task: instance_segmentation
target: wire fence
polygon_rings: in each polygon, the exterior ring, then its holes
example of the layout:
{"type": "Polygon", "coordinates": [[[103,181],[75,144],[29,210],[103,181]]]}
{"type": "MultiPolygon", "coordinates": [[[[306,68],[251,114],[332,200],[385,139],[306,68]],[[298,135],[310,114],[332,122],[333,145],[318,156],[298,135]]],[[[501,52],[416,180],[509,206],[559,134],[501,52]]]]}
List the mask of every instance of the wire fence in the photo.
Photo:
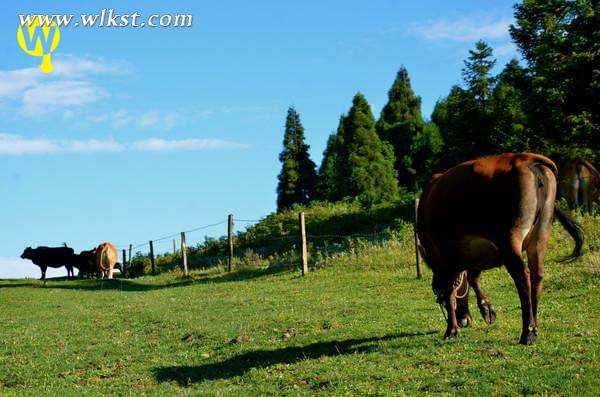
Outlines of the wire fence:
{"type": "MultiPolygon", "coordinates": [[[[125,270],[137,260],[143,262],[145,267],[151,266],[152,275],[156,273],[156,259],[160,257],[162,269],[167,268],[183,267],[186,275],[190,260],[187,256],[190,251],[193,255],[190,267],[208,267],[215,264],[226,264],[228,271],[231,271],[234,260],[243,261],[245,256],[257,256],[263,258],[282,257],[289,262],[296,262],[302,267],[303,273],[307,271],[307,257],[317,253],[321,257],[348,250],[361,247],[360,240],[372,243],[383,242],[393,238],[388,231],[375,229],[369,233],[352,233],[342,234],[325,232],[333,228],[327,227],[320,228],[326,233],[307,233],[304,224],[304,216],[301,212],[299,224],[289,223],[280,226],[280,236],[272,236],[272,230],[265,232],[254,230],[250,233],[239,233],[234,237],[234,215],[229,215],[227,219],[189,229],[182,232],[170,234],[141,243],[118,246],[125,270]],[[224,231],[219,238],[189,238],[191,234],[217,227],[224,227],[224,231]]],[[[420,278],[422,273],[421,266],[422,259],[418,250],[419,242],[415,227],[416,219],[411,222],[414,236],[414,249],[417,277],[420,278]]],[[[600,272],[600,259],[591,263],[562,264],[600,272]]],[[[256,219],[236,219],[235,223],[244,225],[245,230],[262,220],[256,219]]],[[[403,244],[410,244],[405,235],[403,244]]],[[[595,250],[590,246],[590,254],[595,250]]],[[[314,226],[318,230],[320,226],[314,226]]]]}
{"type": "MultiPolygon", "coordinates": [[[[244,256],[253,255],[263,258],[270,258],[274,256],[280,261],[307,263],[307,256],[318,251],[325,255],[343,251],[348,248],[352,240],[363,239],[370,241],[382,241],[389,238],[376,230],[371,233],[350,233],[346,234],[324,233],[299,233],[304,224],[290,223],[283,227],[279,236],[274,236],[269,232],[265,234],[256,233],[234,235],[234,219],[232,214],[227,219],[188,229],[182,232],[174,233],[143,242],[128,244],[121,244],[117,246],[126,275],[151,273],[155,274],[159,265],[155,262],[160,262],[160,271],[167,268],[183,267],[186,274],[189,261],[193,267],[202,267],[217,263],[226,263],[230,272],[233,260],[244,261],[244,256]],[[227,227],[219,238],[189,238],[193,233],[223,226],[227,227]],[[132,264],[138,267],[135,272],[130,268],[132,264]],[[229,249],[224,249],[226,244],[229,249]],[[194,256],[189,258],[190,253],[194,256]],[[125,271],[129,268],[130,272],[125,271]]],[[[247,229],[262,220],[259,219],[235,218],[235,224],[242,225],[242,229],[247,229]]]]}

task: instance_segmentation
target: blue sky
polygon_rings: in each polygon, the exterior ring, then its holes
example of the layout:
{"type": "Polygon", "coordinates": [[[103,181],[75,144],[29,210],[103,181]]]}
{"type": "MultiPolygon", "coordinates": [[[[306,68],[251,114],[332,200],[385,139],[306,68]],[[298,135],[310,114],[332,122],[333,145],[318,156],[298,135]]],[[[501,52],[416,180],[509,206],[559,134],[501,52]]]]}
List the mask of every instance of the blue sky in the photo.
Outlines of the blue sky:
{"type": "MultiPolygon", "coordinates": [[[[463,61],[478,39],[484,39],[494,48],[499,68],[517,54],[507,31],[512,19],[512,1],[369,1],[247,1],[191,1],[52,1],[3,2],[0,8],[0,165],[0,277],[39,277],[39,268],[18,258],[25,246],[70,244],[77,252],[108,240],[118,246],[137,243],[224,220],[229,212],[241,219],[259,219],[275,209],[278,162],[287,108],[293,104],[300,114],[313,160],[319,164],[328,135],[336,128],[339,116],[348,110],[355,92],[363,92],[372,105],[376,118],[387,99],[387,93],[400,66],[407,67],[416,94],[421,96],[423,116],[429,117],[436,100],[446,95],[453,84],[459,83],[463,61]],[[153,14],[193,14],[192,28],[61,28],[61,42],[52,55],[54,72],[46,76],[38,70],[42,59],[25,54],[16,43],[20,14],[97,14],[104,8],[113,8],[116,14],[141,13],[141,19],[153,14]]],[[[190,234],[187,244],[198,244],[206,235],[224,235],[225,224],[190,234]]],[[[164,242],[156,250],[165,251],[171,242],[164,242]]],[[[51,274],[65,275],[64,268],[51,274]]]]}

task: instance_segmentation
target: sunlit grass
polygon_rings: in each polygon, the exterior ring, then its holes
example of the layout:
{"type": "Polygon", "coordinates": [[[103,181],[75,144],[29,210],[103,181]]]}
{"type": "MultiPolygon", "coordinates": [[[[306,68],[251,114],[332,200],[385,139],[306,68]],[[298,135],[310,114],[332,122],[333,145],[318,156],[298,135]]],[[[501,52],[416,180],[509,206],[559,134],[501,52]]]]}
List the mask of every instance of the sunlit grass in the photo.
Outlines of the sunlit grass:
{"type": "Polygon", "coordinates": [[[600,226],[599,219],[582,219],[588,236],[585,256],[571,264],[561,265],[552,261],[571,251],[573,244],[567,234],[556,223],[545,269],[545,281],[539,316],[540,333],[537,344],[529,348],[517,344],[521,326],[519,302],[514,286],[505,269],[499,268],[483,274],[483,284],[498,312],[497,322],[489,327],[481,320],[472,301],[473,327],[462,330],[456,341],[443,341],[444,319],[430,289],[431,273],[426,269],[422,280],[415,278],[414,252],[409,231],[399,233],[402,238],[378,243],[357,243],[347,251],[311,257],[314,270],[304,277],[294,268],[257,269],[225,274],[218,268],[192,272],[192,276],[184,279],[179,271],[129,280],[36,281],[32,280],[0,281],[0,395],[223,395],[236,396],[297,395],[526,395],[597,396],[600,392],[600,366],[599,255],[595,244],[600,226]]]}

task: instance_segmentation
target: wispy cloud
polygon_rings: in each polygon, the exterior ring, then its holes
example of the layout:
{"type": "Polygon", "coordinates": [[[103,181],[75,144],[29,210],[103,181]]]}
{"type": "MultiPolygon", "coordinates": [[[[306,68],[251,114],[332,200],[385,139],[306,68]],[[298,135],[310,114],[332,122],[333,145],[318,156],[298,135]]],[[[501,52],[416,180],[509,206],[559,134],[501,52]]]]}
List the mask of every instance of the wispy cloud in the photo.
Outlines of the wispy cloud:
{"type": "Polygon", "coordinates": [[[52,75],[58,77],[65,77],[69,79],[80,77],[84,77],[93,74],[107,74],[116,75],[130,73],[132,69],[131,64],[123,61],[110,61],[110,62],[99,59],[83,58],[71,55],[65,55],[53,61],[53,70],[52,75]]]}
{"type": "Polygon", "coordinates": [[[90,139],[86,140],[52,140],[44,138],[28,138],[18,135],[0,133],[0,155],[11,156],[44,154],[118,152],[130,150],[145,152],[194,151],[209,150],[220,150],[243,149],[249,148],[251,145],[213,138],[195,138],[176,140],[168,140],[160,138],[150,138],[129,143],[120,143],[111,139],[105,140],[90,139]]]}
{"type": "Polygon", "coordinates": [[[0,134],[0,155],[25,155],[38,154],[69,153],[84,152],[88,153],[97,152],[115,152],[125,150],[125,146],[112,140],[102,141],[93,139],[87,140],[51,140],[44,138],[26,138],[19,135],[7,134],[0,134]]]}
{"type": "Polygon", "coordinates": [[[152,138],[140,141],[133,143],[132,148],[136,150],[145,151],[151,151],[155,152],[162,151],[179,151],[212,150],[237,149],[242,149],[249,148],[250,145],[241,143],[213,138],[203,139],[166,140],[158,138],[152,138]]]}
{"type": "Polygon", "coordinates": [[[156,126],[168,129],[172,128],[179,117],[179,114],[175,112],[169,112],[153,111],[143,114],[137,119],[137,123],[141,128],[158,127],[156,126]]]}
{"type": "Polygon", "coordinates": [[[473,15],[472,16],[455,19],[444,18],[434,19],[411,25],[408,29],[410,33],[416,34],[427,41],[433,41],[472,42],[481,39],[496,39],[507,38],[509,35],[508,27],[514,20],[508,17],[494,17],[488,16],[484,17],[473,15]]]}
{"type": "Polygon", "coordinates": [[[41,77],[42,73],[36,68],[25,68],[16,70],[4,71],[0,70],[0,100],[13,98],[15,97],[19,97],[29,88],[36,85],[41,77]]]}
{"type": "Polygon", "coordinates": [[[108,91],[91,81],[90,76],[100,74],[122,74],[131,69],[126,63],[120,62],[109,63],[99,59],[82,58],[73,56],[58,57],[54,62],[54,71],[50,74],[44,74],[37,68],[28,68],[13,70],[0,70],[0,104],[9,104],[12,108],[16,108],[19,114],[26,117],[40,116],[52,111],[61,111],[67,114],[72,114],[73,109],[96,102],[109,96],[108,91]]]}
{"type": "Polygon", "coordinates": [[[110,124],[112,128],[119,129],[125,127],[134,126],[141,129],[158,128],[165,130],[173,128],[177,122],[182,118],[182,113],[177,111],[164,111],[154,110],[147,112],[137,113],[124,109],[119,109],[114,111],[99,114],[87,117],[87,121],[94,123],[106,123],[110,124]]]}
{"type": "Polygon", "coordinates": [[[101,88],[85,81],[77,81],[65,80],[63,81],[54,81],[37,85],[25,90],[22,96],[22,111],[24,115],[31,116],[40,115],[55,110],[63,110],[90,104],[108,96],[108,93],[101,88]]]}

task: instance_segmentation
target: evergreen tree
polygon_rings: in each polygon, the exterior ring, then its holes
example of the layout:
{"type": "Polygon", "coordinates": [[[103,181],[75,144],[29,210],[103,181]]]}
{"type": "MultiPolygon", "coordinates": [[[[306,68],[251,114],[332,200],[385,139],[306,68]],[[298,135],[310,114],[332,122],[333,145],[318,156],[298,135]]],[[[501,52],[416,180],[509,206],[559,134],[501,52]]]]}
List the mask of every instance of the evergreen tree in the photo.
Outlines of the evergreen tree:
{"type": "MultiPolygon", "coordinates": [[[[380,138],[392,145],[396,159],[395,168],[398,174],[399,184],[414,189],[420,184],[424,174],[430,172],[425,170],[422,163],[415,159],[420,156],[413,151],[419,146],[416,142],[417,138],[423,142],[426,126],[421,114],[421,99],[414,94],[406,68],[401,67],[396,76],[391,88],[388,92],[388,102],[383,108],[379,119],[376,125],[376,129],[380,138]]],[[[438,155],[433,151],[432,156],[438,155]]]]}
{"type": "Polygon", "coordinates": [[[343,136],[345,148],[342,152],[343,162],[340,169],[342,196],[355,198],[362,204],[367,206],[395,199],[398,193],[397,174],[394,168],[394,156],[392,147],[380,139],[375,131],[375,125],[370,106],[364,96],[358,92],[353,100],[353,104],[348,114],[344,119],[343,136]]]}
{"type": "Polygon", "coordinates": [[[498,148],[494,146],[492,136],[493,122],[489,107],[491,94],[494,88],[495,77],[491,75],[491,69],[496,61],[492,58],[492,49],[484,42],[480,40],[476,44],[475,50],[470,50],[462,72],[465,88],[454,86],[447,97],[436,104],[432,116],[432,120],[439,128],[445,144],[441,164],[444,168],[449,167],[466,160],[487,155],[498,153],[498,148]]]}
{"type": "Polygon", "coordinates": [[[307,204],[314,196],[317,180],[316,169],[316,165],[310,158],[308,150],[309,146],[304,143],[304,129],[301,123],[299,115],[293,107],[289,107],[287,115],[283,144],[284,148],[280,154],[279,158],[282,163],[282,170],[278,176],[277,199],[277,204],[278,210],[288,208],[296,204],[307,204]]]}
{"type": "Polygon", "coordinates": [[[444,145],[444,149],[441,154],[440,165],[440,169],[446,169],[466,160],[484,155],[482,154],[474,137],[480,132],[476,129],[479,122],[480,115],[479,108],[471,95],[459,86],[454,85],[447,97],[437,101],[431,117],[431,119],[438,127],[443,139],[444,145]]]}
{"type": "Polygon", "coordinates": [[[510,29],[511,35],[526,61],[531,79],[531,89],[528,96],[530,113],[529,124],[538,134],[543,134],[548,148],[548,154],[555,155],[561,160],[576,153],[584,154],[593,160],[600,148],[600,2],[596,1],[540,0],[526,0],[515,6],[515,24],[510,29]]]}
{"type": "Polygon", "coordinates": [[[495,79],[490,73],[497,60],[492,59],[493,51],[491,47],[480,39],[475,46],[475,50],[470,50],[468,59],[464,61],[465,66],[462,71],[463,79],[469,93],[471,94],[475,101],[479,103],[482,108],[486,107],[487,101],[491,93],[495,79]]]}
{"type": "Polygon", "coordinates": [[[510,152],[539,151],[544,152],[544,142],[540,140],[537,134],[529,128],[527,116],[529,112],[527,98],[530,91],[530,80],[524,68],[520,66],[517,60],[513,59],[506,66],[497,78],[497,82],[490,99],[490,116],[492,121],[491,142],[497,152],[510,152]]]}
{"type": "Polygon", "coordinates": [[[333,202],[338,201],[342,199],[342,190],[341,188],[342,174],[341,168],[344,163],[343,143],[344,135],[343,129],[345,117],[341,115],[338,127],[337,132],[331,134],[328,139],[326,147],[324,151],[321,165],[319,169],[317,188],[317,199],[333,202]]]}
{"type": "Polygon", "coordinates": [[[411,160],[413,164],[418,165],[419,169],[415,171],[415,190],[421,189],[434,173],[439,172],[440,155],[444,145],[443,139],[439,129],[436,124],[432,122],[427,122],[422,132],[416,135],[410,148],[411,156],[411,160]]]}

